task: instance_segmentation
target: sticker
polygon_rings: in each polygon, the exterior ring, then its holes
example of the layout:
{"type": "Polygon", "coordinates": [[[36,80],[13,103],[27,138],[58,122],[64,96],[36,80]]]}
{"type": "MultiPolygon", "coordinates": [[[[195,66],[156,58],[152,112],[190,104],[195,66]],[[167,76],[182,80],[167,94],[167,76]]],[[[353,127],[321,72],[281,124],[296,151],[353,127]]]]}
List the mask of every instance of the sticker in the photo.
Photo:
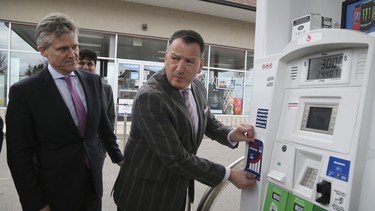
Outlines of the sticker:
{"type": "Polygon", "coordinates": [[[334,190],[333,193],[333,197],[332,206],[333,210],[338,211],[345,211],[346,198],[347,194],[343,192],[338,190],[334,190]]]}
{"type": "Polygon", "coordinates": [[[290,102],[289,104],[288,102],[288,109],[298,109],[299,105],[299,103],[290,102]]]}
{"type": "Polygon", "coordinates": [[[262,164],[263,143],[263,142],[257,139],[255,139],[253,143],[249,143],[248,147],[247,160],[245,171],[249,172],[255,175],[257,180],[260,181],[261,168],[262,164]]]}
{"type": "Polygon", "coordinates": [[[326,175],[343,181],[348,182],[349,177],[350,161],[342,159],[335,157],[330,156],[328,166],[326,175]]]}
{"type": "Polygon", "coordinates": [[[257,113],[256,122],[255,126],[259,128],[266,129],[267,124],[268,114],[269,110],[268,109],[264,109],[258,108],[257,113]]]}

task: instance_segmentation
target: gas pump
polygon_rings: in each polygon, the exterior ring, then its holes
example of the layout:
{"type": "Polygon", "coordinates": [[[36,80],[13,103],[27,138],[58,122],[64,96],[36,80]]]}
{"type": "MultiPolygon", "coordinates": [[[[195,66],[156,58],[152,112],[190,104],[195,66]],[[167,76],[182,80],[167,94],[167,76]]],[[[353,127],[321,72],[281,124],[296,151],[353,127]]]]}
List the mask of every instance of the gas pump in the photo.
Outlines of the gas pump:
{"type": "Polygon", "coordinates": [[[375,115],[374,109],[375,81],[375,37],[360,32],[338,29],[319,29],[302,35],[289,43],[280,54],[272,56],[256,61],[254,76],[253,99],[251,105],[251,123],[255,126],[256,144],[248,144],[245,157],[245,171],[257,174],[258,183],[255,189],[241,191],[241,210],[286,211],[312,211],[318,210],[337,211],[372,210],[371,195],[375,189],[375,184],[372,178],[375,172],[375,115]],[[255,168],[253,164],[255,160],[260,162],[261,169],[255,168]],[[268,63],[272,68],[266,69],[268,63]],[[260,142],[262,147],[258,147],[260,142]]]}

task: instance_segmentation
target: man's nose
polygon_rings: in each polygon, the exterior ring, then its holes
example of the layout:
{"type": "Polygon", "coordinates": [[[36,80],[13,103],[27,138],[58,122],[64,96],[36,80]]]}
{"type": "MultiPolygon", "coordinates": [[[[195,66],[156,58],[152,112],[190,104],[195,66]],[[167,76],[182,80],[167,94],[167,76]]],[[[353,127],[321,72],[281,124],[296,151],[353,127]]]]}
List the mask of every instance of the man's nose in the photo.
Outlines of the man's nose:
{"type": "Polygon", "coordinates": [[[69,56],[75,56],[73,57],[77,56],[76,50],[73,48],[69,48],[69,53],[68,51],[69,56]]]}
{"type": "Polygon", "coordinates": [[[177,64],[177,69],[179,72],[183,72],[183,71],[185,68],[185,62],[182,60],[180,60],[177,64]]]}

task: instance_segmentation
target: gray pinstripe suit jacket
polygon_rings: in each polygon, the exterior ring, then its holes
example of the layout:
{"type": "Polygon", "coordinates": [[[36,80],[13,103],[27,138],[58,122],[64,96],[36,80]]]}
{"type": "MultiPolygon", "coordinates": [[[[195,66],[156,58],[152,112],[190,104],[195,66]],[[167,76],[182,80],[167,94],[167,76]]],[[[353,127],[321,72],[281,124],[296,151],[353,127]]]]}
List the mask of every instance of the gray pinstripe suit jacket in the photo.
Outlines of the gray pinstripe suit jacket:
{"type": "Polygon", "coordinates": [[[186,191],[191,180],[197,180],[210,186],[215,186],[221,182],[225,174],[225,167],[202,158],[197,157],[196,153],[204,134],[224,145],[233,148],[227,141],[227,135],[232,128],[225,126],[212,115],[208,106],[206,90],[201,82],[196,78],[192,83],[192,91],[196,101],[199,120],[199,129],[197,137],[193,135],[190,125],[191,120],[189,116],[182,97],[177,89],[173,88],[169,83],[164,72],[162,71],[153,75],[141,88],[136,95],[133,103],[131,132],[124,152],[125,162],[120,171],[114,186],[113,194],[115,202],[120,209],[126,211],[170,211],[183,210],[186,197],[186,191]]]}

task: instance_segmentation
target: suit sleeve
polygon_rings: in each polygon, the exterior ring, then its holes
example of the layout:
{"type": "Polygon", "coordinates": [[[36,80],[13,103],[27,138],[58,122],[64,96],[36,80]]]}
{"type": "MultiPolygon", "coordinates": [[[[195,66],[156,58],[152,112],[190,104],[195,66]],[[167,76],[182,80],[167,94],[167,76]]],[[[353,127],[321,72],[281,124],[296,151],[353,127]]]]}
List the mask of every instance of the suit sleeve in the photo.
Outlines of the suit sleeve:
{"type": "Polygon", "coordinates": [[[227,138],[228,135],[232,128],[225,125],[215,118],[215,116],[211,113],[209,109],[208,108],[208,113],[206,130],[205,135],[210,138],[217,141],[218,142],[231,148],[235,148],[239,146],[238,145],[237,143],[234,147],[232,144],[230,144],[227,138]]]}
{"type": "Polygon", "coordinates": [[[115,109],[113,93],[112,89],[110,85],[107,84],[103,87],[105,88],[106,100],[107,111],[108,117],[110,121],[113,128],[114,128],[115,122],[115,109]]]}
{"type": "Polygon", "coordinates": [[[38,175],[36,171],[35,150],[36,146],[33,119],[28,100],[27,95],[25,92],[25,88],[22,89],[16,86],[11,86],[9,94],[9,103],[7,108],[6,121],[7,127],[6,135],[8,164],[23,208],[23,210],[38,210],[47,205],[47,201],[42,191],[38,182],[38,175]]]}
{"type": "Polygon", "coordinates": [[[123,160],[123,156],[116,141],[117,140],[116,135],[115,135],[113,130],[114,128],[110,121],[108,117],[107,108],[107,104],[105,103],[106,99],[107,101],[106,94],[104,94],[104,87],[99,76],[99,82],[102,91],[100,95],[101,101],[101,112],[100,123],[98,133],[99,136],[101,141],[105,148],[113,163],[117,163],[123,160]]]}

